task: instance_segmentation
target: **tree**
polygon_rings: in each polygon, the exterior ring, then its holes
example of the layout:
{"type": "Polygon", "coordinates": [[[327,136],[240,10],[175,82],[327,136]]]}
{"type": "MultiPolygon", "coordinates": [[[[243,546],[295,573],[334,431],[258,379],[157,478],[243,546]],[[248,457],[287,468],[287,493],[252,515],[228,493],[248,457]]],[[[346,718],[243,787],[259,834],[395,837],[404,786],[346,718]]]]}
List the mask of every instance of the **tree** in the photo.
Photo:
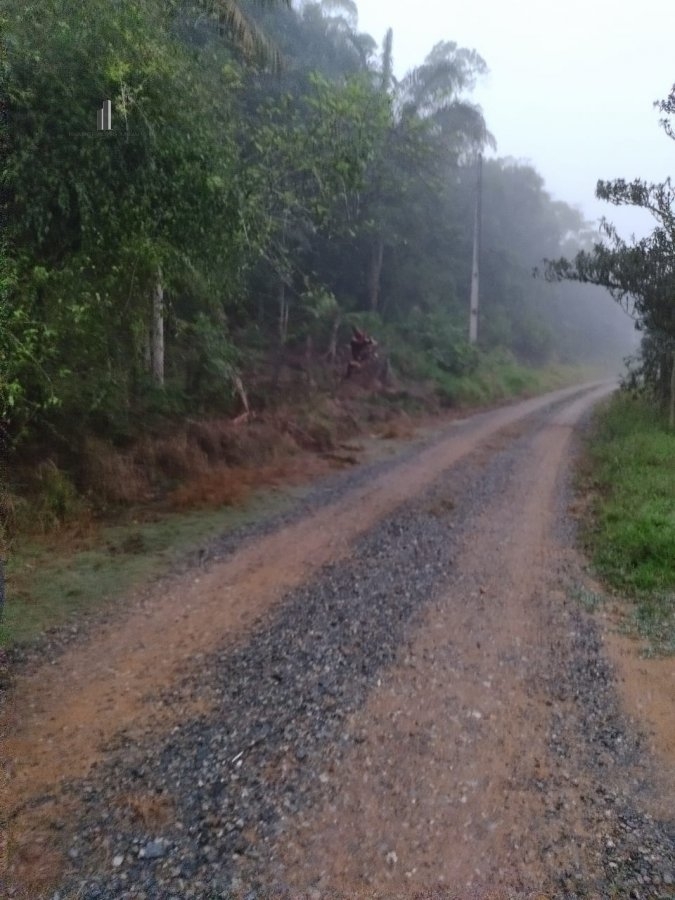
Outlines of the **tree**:
{"type": "MultiPolygon", "coordinates": [[[[228,39],[247,61],[253,61],[271,66],[276,72],[280,68],[281,60],[278,50],[253,20],[245,14],[239,0],[196,0],[194,5],[216,21],[219,37],[228,39]]],[[[164,329],[165,325],[164,292],[161,268],[161,264],[157,264],[152,306],[151,348],[150,357],[152,374],[156,385],[164,387],[164,329]]],[[[280,0],[259,0],[262,6],[274,6],[280,0]]],[[[281,0],[285,5],[289,5],[291,0],[281,0]]]]}
{"type": "Polygon", "coordinates": [[[391,110],[391,125],[382,143],[380,155],[373,161],[369,178],[371,186],[368,204],[372,235],[367,277],[368,307],[375,312],[380,306],[380,290],[385,247],[387,243],[395,246],[400,238],[385,225],[392,220],[389,212],[392,205],[401,206],[404,191],[412,195],[411,183],[431,174],[427,161],[438,162],[442,159],[445,166],[456,164],[461,155],[470,149],[476,151],[492,140],[488,132],[480,109],[462,98],[462,92],[472,89],[477,78],[487,70],[485,63],[476,52],[460,48],[453,42],[439,42],[431,51],[422,65],[412,70],[399,82],[394,78],[392,56],[393,34],[390,28],[384,39],[378,89],[388,100],[391,110]]]}
{"type": "MultiPolygon", "coordinates": [[[[547,262],[547,276],[554,280],[563,279],[601,285],[634,316],[637,328],[646,334],[642,346],[642,375],[661,399],[669,398],[669,416],[671,427],[675,427],[675,190],[669,177],[662,183],[648,183],[641,179],[632,180],[598,181],[595,196],[617,206],[633,206],[648,210],[657,222],[651,235],[637,241],[625,242],[609,222],[603,222],[603,229],[609,243],[596,243],[592,250],[579,252],[572,261],[562,258],[547,262]]],[[[654,104],[665,115],[660,124],[669,138],[675,140],[671,118],[675,112],[675,85],[667,98],[654,104]]]]}
{"type": "Polygon", "coordinates": [[[291,296],[307,285],[311,271],[306,264],[313,245],[321,238],[331,240],[338,237],[354,212],[353,206],[364,183],[367,165],[371,156],[375,133],[386,126],[386,107],[363,79],[352,78],[342,83],[331,83],[318,74],[311,77],[311,87],[300,98],[290,93],[268,97],[255,112],[256,124],[241,135],[243,151],[247,161],[249,179],[256,196],[255,206],[258,218],[249,230],[257,235],[259,251],[274,276],[278,302],[278,337],[281,345],[287,341],[291,296]]]}
{"type": "Polygon", "coordinates": [[[299,73],[317,72],[332,80],[340,80],[368,71],[377,44],[371,36],[358,31],[358,13],[354,0],[318,0],[318,2],[302,2],[295,8],[270,8],[259,17],[262,27],[272,35],[284,56],[283,78],[287,85],[293,82],[293,78],[299,73]]]}
{"type": "MultiPolygon", "coordinates": [[[[4,207],[11,209],[10,246],[14,269],[8,315],[23,331],[16,339],[26,352],[12,355],[12,365],[21,365],[21,409],[17,402],[4,412],[16,437],[40,420],[47,403],[57,404],[47,418],[63,437],[79,422],[82,428],[124,418],[132,396],[145,382],[154,298],[163,296],[164,304],[155,302],[155,336],[164,331],[167,295],[179,302],[179,290],[197,293],[213,308],[203,284],[219,274],[221,283],[235,288],[244,246],[238,215],[239,199],[231,187],[237,159],[231,97],[238,75],[225,50],[192,50],[174,37],[174,9],[155,2],[113,4],[92,0],[70,13],[40,1],[26,11],[25,4],[6,5],[8,53],[4,73],[11,129],[1,177],[8,193],[4,207]],[[97,135],[91,122],[100,97],[112,98],[116,112],[113,132],[97,135]]],[[[162,380],[163,359],[155,359],[155,378],[162,380]]]]}
{"type": "MultiPolygon", "coordinates": [[[[278,48],[268,37],[264,30],[259,27],[255,20],[245,12],[241,0],[193,0],[183,7],[183,13],[191,9],[204,13],[216,23],[219,36],[230,40],[236,49],[244,56],[245,60],[269,66],[278,71],[281,66],[281,58],[278,48]]],[[[290,7],[290,0],[256,0],[262,8],[281,5],[290,7]]]]}
{"type": "MultiPolygon", "coordinates": [[[[475,53],[442,41],[419,67],[399,82],[393,75],[391,31],[377,61],[371,36],[359,34],[352,0],[251,5],[210,0],[83,0],[75,6],[49,0],[5,0],[1,15],[6,51],[0,58],[0,75],[11,127],[3,138],[0,209],[9,222],[0,252],[0,338],[2,417],[14,445],[73,461],[88,434],[123,442],[162,417],[227,409],[238,370],[285,355],[310,338],[336,348],[341,327],[371,316],[403,346],[425,354],[414,375],[462,374],[476,361],[461,343],[465,320],[464,281],[469,266],[467,173],[473,152],[490,139],[481,112],[465,98],[485,65],[475,53]],[[113,99],[113,132],[95,132],[95,111],[103,98],[113,99]]],[[[518,353],[543,356],[547,344],[531,288],[525,287],[526,246],[556,253],[568,210],[552,205],[535,174],[497,165],[494,170],[493,260],[486,273],[493,329],[488,345],[517,345],[513,334],[528,335],[518,353]]]]}

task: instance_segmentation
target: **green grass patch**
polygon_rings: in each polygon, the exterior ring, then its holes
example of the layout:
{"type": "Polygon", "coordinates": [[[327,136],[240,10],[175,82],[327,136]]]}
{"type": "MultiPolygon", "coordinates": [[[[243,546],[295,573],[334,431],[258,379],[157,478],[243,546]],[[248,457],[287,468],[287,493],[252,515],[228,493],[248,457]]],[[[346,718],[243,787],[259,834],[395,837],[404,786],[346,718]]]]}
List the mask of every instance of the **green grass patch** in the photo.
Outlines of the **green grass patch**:
{"type": "Polygon", "coordinates": [[[482,356],[476,370],[472,373],[459,376],[448,375],[441,373],[437,374],[438,393],[443,403],[452,406],[470,406],[490,403],[517,397],[530,396],[598,378],[598,373],[586,367],[566,365],[552,365],[538,369],[525,366],[519,363],[508,353],[500,351],[482,356]]]}
{"type": "Polygon", "coordinates": [[[601,607],[605,599],[602,595],[580,584],[573,587],[570,592],[571,598],[581,605],[587,612],[595,612],[601,607]]]}
{"type": "Polygon", "coordinates": [[[30,539],[25,538],[15,545],[6,567],[6,603],[0,630],[0,645],[28,643],[49,628],[77,623],[88,615],[122,600],[133,588],[167,572],[175,561],[199,549],[206,541],[288,506],[293,498],[309,487],[295,488],[280,491],[264,490],[250,498],[245,507],[157,515],[157,521],[132,521],[123,525],[101,525],[90,537],[69,542],[67,537],[30,539]]]}
{"type": "Polygon", "coordinates": [[[648,639],[653,649],[659,652],[675,652],[675,433],[669,430],[664,418],[643,399],[620,393],[598,412],[593,431],[588,443],[587,465],[581,481],[592,497],[591,511],[584,535],[595,569],[610,586],[634,602],[633,625],[638,632],[648,639]]]}

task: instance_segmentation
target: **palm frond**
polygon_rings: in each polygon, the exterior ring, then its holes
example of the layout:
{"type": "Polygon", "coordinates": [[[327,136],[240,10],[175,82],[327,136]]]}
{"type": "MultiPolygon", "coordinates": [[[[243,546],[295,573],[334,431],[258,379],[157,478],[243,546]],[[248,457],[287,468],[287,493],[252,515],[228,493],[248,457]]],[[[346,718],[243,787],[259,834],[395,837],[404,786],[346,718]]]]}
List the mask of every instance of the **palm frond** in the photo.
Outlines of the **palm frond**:
{"type": "MultiPolygon", "coordinates": [[[[196,5],[214,19],[217,23],[219,34],[223,37],[227,36],[247,58],[265,64],[277,72],[281,67],[281,55],[275,44],[271,41],[254,20],[247,16],[239,0],[197,0],[196,5]]],[[[273,6],[282,3],[290,7],[290,0],[256,0],[260,6],[273,6]]]]}
{"type": "Polygon", "coordinates": [[[482,109],[477,105],[461,101],[456,101],[438,110],[432,117],[433,122],[446,140],[450,141],[455,148],[459,151],[482,149],[486,146],[496,149],[496,142],[493,135],[488,131],[482,109]]]}
{"type": "Polygon", "coordinates": [[[337,13],[338,17],[344,19],[352,28],[356,28],[358,20],[358,9],[355,0],[321,0],[320,4],[322,12],[327,11],[337,13]]]}
{"type": "Polygon", "coordinates": [[[487,71],[486,64],[476,51],[458,47],[454,42],[445,41],[437,44],[427,56],[423,64],[408,72],[400,83],[399,103],[409,114],[430,115],[452,100],[456,99],[461,92],[473,88],[477,77],[487,71]]]}
{"type": "Polygon", "coordinates": [[[368,66],[377,46],[376,42],[371,36],[366,33],[352,33],[346,35],[348,42],[352,45],[359,57],[360,62],[365,70],[368,66]]]}

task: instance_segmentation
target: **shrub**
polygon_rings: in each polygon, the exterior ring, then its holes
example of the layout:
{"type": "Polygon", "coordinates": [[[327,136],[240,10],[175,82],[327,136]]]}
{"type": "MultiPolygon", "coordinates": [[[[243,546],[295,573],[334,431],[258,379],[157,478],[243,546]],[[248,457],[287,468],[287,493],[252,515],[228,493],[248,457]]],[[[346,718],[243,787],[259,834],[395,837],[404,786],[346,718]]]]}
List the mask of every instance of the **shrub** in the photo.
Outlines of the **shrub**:
{"type": "Polygon", "coordinates": [[[46,532],[68,523],[76,520],[84,513],[85,505],[71,480],[64,472],[60,470],[52,460],[47,460],[39,465],[36,473],[35,488],[36,495],[35,501],[31,506],[31,514],[33,518],[33,529],[39,531],[46,532]]]}

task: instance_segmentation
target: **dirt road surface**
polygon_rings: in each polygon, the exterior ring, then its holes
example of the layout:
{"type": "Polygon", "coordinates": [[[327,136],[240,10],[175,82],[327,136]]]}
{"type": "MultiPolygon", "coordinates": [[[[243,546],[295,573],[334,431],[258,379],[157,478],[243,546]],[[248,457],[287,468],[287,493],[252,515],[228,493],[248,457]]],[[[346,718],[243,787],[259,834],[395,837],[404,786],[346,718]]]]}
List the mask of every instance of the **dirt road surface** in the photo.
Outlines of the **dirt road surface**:
{"type": "Polygon", "coordinates": [[[202,568],[168,580],[125,614],[17,681],[3,716],[4,885],[8,898],[74,898],[357,897],[675,897],[675,672],[671,660],[650,665],[572,600],[587,576],[574,544],[569,477],[578,426],[611,385],[564,390],[444,426],[424,448],[333,480],[310,508],[250,535],[202,568]]]}

